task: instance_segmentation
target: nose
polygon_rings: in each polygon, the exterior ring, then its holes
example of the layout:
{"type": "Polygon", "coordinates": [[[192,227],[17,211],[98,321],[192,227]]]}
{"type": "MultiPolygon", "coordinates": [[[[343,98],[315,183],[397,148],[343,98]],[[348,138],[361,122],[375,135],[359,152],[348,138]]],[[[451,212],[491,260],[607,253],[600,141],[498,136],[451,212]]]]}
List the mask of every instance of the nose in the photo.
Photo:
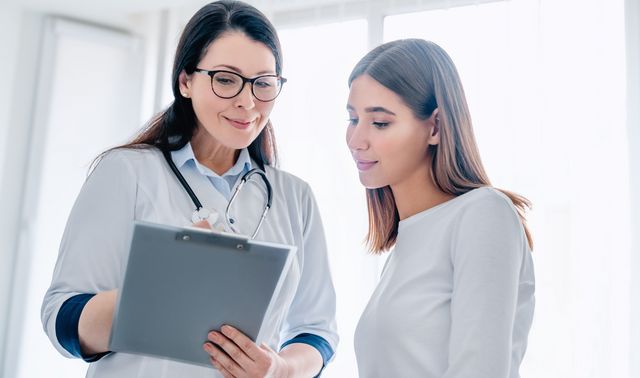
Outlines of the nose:
{"type": "Polygon", "coordinates": [[[235,106],[247,109],[252,109],[255,105],[254,97],[252,91],[251,83],[245,82],[242,91],[235,97],[235,106]]]}
{"type": "Polygon", "coordinates": [[[361,125],[359,120],[358,123],[354,125],[348,126],[346,134],[346,139],[348,147],[351,151],[364,150],[368,148],[367,134],[365,125],[361,125]]]}

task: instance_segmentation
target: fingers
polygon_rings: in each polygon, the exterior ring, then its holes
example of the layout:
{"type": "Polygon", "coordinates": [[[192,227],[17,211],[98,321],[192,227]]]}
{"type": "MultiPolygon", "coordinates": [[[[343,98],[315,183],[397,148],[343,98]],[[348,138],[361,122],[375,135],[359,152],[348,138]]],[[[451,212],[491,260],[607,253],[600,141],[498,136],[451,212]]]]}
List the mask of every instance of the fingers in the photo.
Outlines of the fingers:
{"type": "Polygon", "coordinates": [[[214,367],[215,367],[222,372],[224,371],[228,373],[230,377],[235,377],[244,376],[245,372],[243,368],[226,354],[216,346],[210,343],[205,343],[203,347],[206,352],[210,355],[210,360],[214,367]]]}
{"type": "Polygon", "coordinates": [[[208,342],[203,347],[211,357],[212,363],[216,368],[220,367],[235,377],[243,376],[262,376],[267,375],[272,370],[277,354],[265,344],[258,346],[244,334],[231,326],[226,325],[222,327],[220,332],[212,331],[208,334],[208,342]]]}
{"type": "Polygon", "coordinates": [[[222,374],[224,378],[235,378],[227,369],[215,360],[214,359],[210,357],[210,361],[215,368],[222,374]]]}
{"type": "Polygon", "coordinates": [[[233,327],[228,325],[223,325],[221,329],[222,334],[232,341],[236,345],[248,356],[251,360],[256,361],[259,359],[264,358],[264,352],[249,338],[241,332],[233,327]]]}
{"type": "Polygon", "coordinates": [[[245,366],[253,361],[241,348],[232,341],[223,335],[219,333],[215,332],[211,332],[209,338],[213,342],[219,345],[226,353],[229,356],[235,361],[242,366],[245,366]]]}
{"type": "Polygon", "coordinates": [[[202,220],[192,224],[192,227],[201,228],[209,230],[211,230],[211,226],[209,222],[206,220],[202,220]]]}

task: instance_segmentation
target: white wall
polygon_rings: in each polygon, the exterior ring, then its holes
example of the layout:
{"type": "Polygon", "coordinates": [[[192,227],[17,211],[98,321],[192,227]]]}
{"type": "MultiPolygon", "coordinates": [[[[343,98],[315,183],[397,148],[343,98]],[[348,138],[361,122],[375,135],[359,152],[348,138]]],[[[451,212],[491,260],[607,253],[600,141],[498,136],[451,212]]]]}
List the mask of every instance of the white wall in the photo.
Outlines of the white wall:
{"type": "Polygon", "coordinates": [[[8,318],[10,294],[14,285],[14,266],[19,232],[21,225],[20,215],[24,175],[28,152],[27,146],[31,130],[31,117],[38,65],[38,56],[39,40],[42,22],[42,16],[36,13],[25,13],[19,8],[0,5],[0,44],[3,48],[3,59],[0,59],[0,70],[3,74],[3,84],[0,88],[0,156],[0,198],[0,369],[5,365],[4,352],[7,348],[5,336],[9,326],[8,318]]]}
{"type": "Polygon", "coordinates": [[[91,161],[101,152],[110,147],[123,142],[139,128],[141,47],[139,42],[129,34],[90,25],[53,18],[46,18],[42,60],[45,64],[41,64],[30,149],[25,200],[31,207],[23,210],[23,217],[29,220],[21,230],[15,268],[14,287],[11,305],[11,328],[7,334],[11,347],[6,353],[5,375],[13,377],[63,377],[83,375],[87,365],[81,361],[61,358],[42,331],[40,312],[43,294],[49,286],[61,238],[68,214],[85,179],[91,161]],[[33,364],[33,353],[38,350],[38,364],[33,364]]]}
{"type": "MultiPolygon", "coordinates": [[[[37,209],[39,181],[42,153],[38,150],[45,147],[43,132],[42,122],[48,120],[46,115],[37,121],[38,96],[44,97],[42,84],[53,71],[45,69],[54,65],[51,56],[42,63],[41,59],[45,20],[46,16],[38,12],[24,10],[17,6],[1,5],[0,10],[0,44],[3,48],[3,57],[0,61],[0,70],[3,74],[3,84],[0,88],[0,183],[0,277],[0,376],[14,377],[18,360],[18,350],[22,341],[32,341],[38,339],[33,337],[26,339],[28,333],[22,333],[28,318],[32,320],[28,327],[29,332],[37,331],[40,336],[44,336],[39,323],[39,302],[44,292],[41,284],[34,284],[30,279],[37,275],[41,282],[50,281],[52,262],[30,249],[33,233],[30,238],[27,231],[34,225],[37,209]]],[[[123,100],[135,107],[133,125],[127,132],[120,131],[117,139],[102,139],[100,147],[126,139],[140,126],[139,109],[141,99],[139,92],[126,88],[133,98],[123,100]]],[[[134,65],[130,65],[120,73],[121,79],[131,74],[130,83],[140,83],[141,73],[134,65]]],[[[87,66],[74,67],[73,77],[98,75],[99,72],[89,70],[87,66]]],[[[55,257],[59,238],[51,243],[51,255],[55,257]]],[[[63,140],[64,147],[82,142],[63,140]]],[[[58,171],[46,167],[46,173],[56,175],[58,171]]],[[[123,125],[121,116],[111,123],[123,125]]],[[[109,106],[115,104],[103,100],[98,104],[109,106]]],[[[86,165],[81,168],[80,176],[85,177],[86,165]]],[[[126,113],[111,110],[111,114],[121,115],[126,113]]],[[[75,95],[81,97],[89,92],[81,91],[75,95]]],[[[91,105],[99,101],[95,93],[91,105]]],[[[94,79],[85,81],[96,84],[101,82],[94,79]]],[[[102,125],[103,130],[116,129],[102,125]]],[[[74,189],[80,189],[81,180],[74,189]]],[[[90,105],[82,108],[91,111],[90,105]]]]}
{"type": "Polygon", "coordinates": [[[640,377],[640,105],[640,0],[626,0],[625,5],[626,18],[627,76],[627,124],[629,139],[630,163],[631,195],[631,228],[632,232],[630,273],[631,277],[631,320],[631,373],[631,377],[640,377]]]}
{"type": "MultiPolygon", "coordinates": [[[[13,74],[16,63],[15,57],[18,53],[19,47],[18,43],[22,12],[16,8],[5,5],[0,5],[0,24],[2,28],[0,35],[0,44],[3,48],[3,56],[9,59],[0,59],[0,72],[10,73],[5,76],[7,79],[0,88],[0,140],[2,143],[2,148],[4,151],[7,136],[9,121],[9,112],[13,88],[13,74]]],[[[0,154],[0,174],[2,171],[4,160],[4,154],[0,154]]]]}
{"type": "MultiPolygon", "coordinates": [[[[9,177],[4,177],[8,170],[5,166],[8,157],[9,141],[10,110],[12,103],[13,89],[13,75],[17,61],[15,57],[18,55],[19,29],[21,25],[21,12],[15,8],[0,4],[0,46],[3,46],[4,54],[9,59],[0,59],[0,72],[10,73],[6,76],[5,85],[0,86],[0,183],[0,193],[4,194],[8,191],[2,188],[11,185],[9,177]]],[[[5,309],[11,280],[11,263],[13,255],[9,243],[5,238],[8,234],[1,231],[6,229],[15,227],[15,219],[3,215],[9,210],[9,204],[6,196],[2,195],[0,199],[0,233],[0,239],[0,309],[5,309]]],[[[5,329],[6,319],[5,321],[6,311],[0,310],[0,347],[5,329]]]]}

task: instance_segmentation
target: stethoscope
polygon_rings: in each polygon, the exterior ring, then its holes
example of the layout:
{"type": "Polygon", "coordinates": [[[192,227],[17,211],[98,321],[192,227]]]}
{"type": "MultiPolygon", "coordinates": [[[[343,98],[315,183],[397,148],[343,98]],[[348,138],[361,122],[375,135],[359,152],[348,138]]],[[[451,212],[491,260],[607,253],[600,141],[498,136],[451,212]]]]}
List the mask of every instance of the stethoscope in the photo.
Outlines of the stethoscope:
{"type": "MultiPolygon", "coordinates": [[[[265,173],[261,169],[254,168],[245,173],[241,178],[239,183],[236,187],[227,205],[225,212],[225,221],[227,226],[235,233],[240,233],[234,226],[235,220],[230,217],[230,209],[238,194],[246,182],[250,180],[253,175],[257,175],[261,177],[265,184],[267,195],[267,200],[258,224],[250,238],[254,239],[261,227],[272,204],[272,196],[273,194],[271,185],[265,173]]],[[[191,199],[196,208],[192,215],[192,222],[196,222],[204,220],[209,220],[212,212],[208,209],[204,208],[196,195],[184,177],[180,172],[173,161],[169,151],[163,149],[163,154],[172,171],[191,199]]]]}

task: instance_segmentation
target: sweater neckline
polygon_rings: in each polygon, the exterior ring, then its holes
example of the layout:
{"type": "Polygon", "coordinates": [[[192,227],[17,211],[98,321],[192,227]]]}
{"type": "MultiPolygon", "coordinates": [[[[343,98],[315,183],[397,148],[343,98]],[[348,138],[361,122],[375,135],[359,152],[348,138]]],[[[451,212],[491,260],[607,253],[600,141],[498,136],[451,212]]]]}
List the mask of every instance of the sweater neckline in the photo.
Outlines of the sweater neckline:
{"type": "Polygon", "coordinates": [[[417,213],[403,220],[399,221],[398,228],[398,232],[399,232],[431,215],[441,209],[448,207],[453,204],[459,202],[464,198],[465,198],[471,193],[475,192],[480,189],[487,188],[485,187],[479,187],[481,188],[476,188],[469,191],[437,205],[417,213]]]}

